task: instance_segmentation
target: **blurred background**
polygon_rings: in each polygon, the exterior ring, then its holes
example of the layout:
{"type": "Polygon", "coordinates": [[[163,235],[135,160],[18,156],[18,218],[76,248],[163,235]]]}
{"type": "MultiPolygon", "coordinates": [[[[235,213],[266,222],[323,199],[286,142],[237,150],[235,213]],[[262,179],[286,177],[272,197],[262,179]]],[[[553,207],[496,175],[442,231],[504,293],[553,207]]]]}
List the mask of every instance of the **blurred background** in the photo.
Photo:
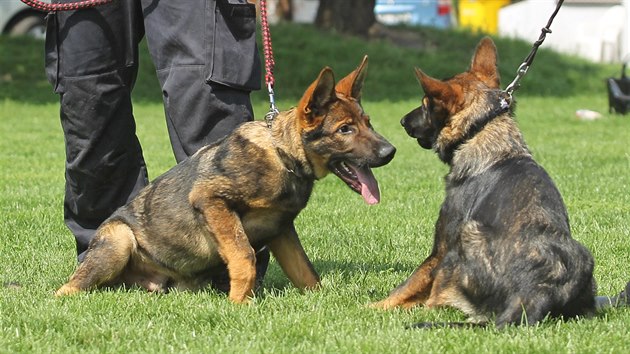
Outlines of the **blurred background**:
{"type": "MultiPolygon", "coordinates": [[[[530,40],[539,36],[541,25],[557,4],[554,0],[348,0],[342,1],[326,0],[268,0],[271,23],[286,22],[313,23],[322,28],[332,28],[341,32],[367,36],[372,31],[377,31],[375,24],[392,25],[427,26],[444,29],[451,28],[463,28],[495,35],[530,40]]],[[[563,8],[555,21],[554,27],[569,26],[573,29],[550,37],[546,45],[564,53],[576,55],[595,62],[613,63],[622,61],[630,48],[630,38],[627,18],[630,13],[630,0],[565,0],[563,8]]],[[[26,34],[40,38],[44,38],[45,14],[31,9],[18,0],[0,0],[0,29],[3,34],[19,35],[26,34]]]]}

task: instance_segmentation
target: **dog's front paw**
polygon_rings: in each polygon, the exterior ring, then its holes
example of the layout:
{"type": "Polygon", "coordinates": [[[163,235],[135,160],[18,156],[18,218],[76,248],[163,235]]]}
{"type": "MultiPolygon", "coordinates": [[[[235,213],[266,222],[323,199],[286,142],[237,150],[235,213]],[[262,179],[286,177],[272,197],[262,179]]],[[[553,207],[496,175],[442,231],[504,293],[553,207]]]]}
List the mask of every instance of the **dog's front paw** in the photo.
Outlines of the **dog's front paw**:
{"type": "Polygon", "coordinates": [[[254,295],[253,290],[253,286],[243,287],[245,288],[236,286],[234,282],[232,282],[231,287],[228,298],[232,302],[236,304],[247,304],[251,303],[254,295]]]}
{"type": "Polygon", "coordinates": [[[232,303],[238,304],[242,304],[247,305],[252,304],[252,297],[248,296],[234,296],[230,294],[229,299],[232,303]]]}

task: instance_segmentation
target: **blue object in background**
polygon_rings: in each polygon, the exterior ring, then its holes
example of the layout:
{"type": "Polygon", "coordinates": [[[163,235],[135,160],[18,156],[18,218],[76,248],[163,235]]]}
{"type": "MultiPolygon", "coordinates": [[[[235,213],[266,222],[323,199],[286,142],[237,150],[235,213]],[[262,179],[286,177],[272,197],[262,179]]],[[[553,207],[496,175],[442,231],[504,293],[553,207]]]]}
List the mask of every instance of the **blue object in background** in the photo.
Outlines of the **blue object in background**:
{"type": "Polygon", "coordinates": [[[440,28],[448,28],[454,25],[452,0],[377,0],[375,7],[375,14],[378,21],[387,25],[403,24],[412,25],[419,25],[440,28]]]}

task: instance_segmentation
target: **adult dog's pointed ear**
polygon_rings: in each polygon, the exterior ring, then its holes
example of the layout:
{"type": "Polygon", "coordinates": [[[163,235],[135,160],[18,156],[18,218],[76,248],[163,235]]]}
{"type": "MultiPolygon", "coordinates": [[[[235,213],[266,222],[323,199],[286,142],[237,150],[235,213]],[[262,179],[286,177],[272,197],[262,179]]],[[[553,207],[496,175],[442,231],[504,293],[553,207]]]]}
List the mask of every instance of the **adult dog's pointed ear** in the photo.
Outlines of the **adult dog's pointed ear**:
{"type": "Polygon", "coordinates": [[[479,43],[473,56],[471,66],[469,72],[474,75],[491,88],[499,88],[500,84],[500,75],[497,66],[497,49],[494,43],[490,37],[484,37],[479,43]]]}
{"type": "Polygon", "coordinates": [[[366,75],[367,75],[368,60],[368,56],[366,54],[362,60],[358,67],[352,72],[338,82],[336,86],[336,91],[346,96],[355,98],[357,101],[361,101],[361,94],[366,75]]]}
{"type": "Polygon", "coordinates": [[[337,99],[335,92],[335,81],[333,73],[329,67],[325,67],[320,73],[318,77],[306,90],[298,105],[298,109],[301,115],[305,117],[307,121],[311,122],[316,117],[325,111],[326,107],[337,99]]]}
{"type": "Polygon", "coordinates": [[[444,98],[452,96],[452,89],[449,84],[437,79],[431,77],[418,68],[415,68],[415,73],[418,80],[423,89],[426,96],[429,96],[439,100],[443,100],[444,98]]]}

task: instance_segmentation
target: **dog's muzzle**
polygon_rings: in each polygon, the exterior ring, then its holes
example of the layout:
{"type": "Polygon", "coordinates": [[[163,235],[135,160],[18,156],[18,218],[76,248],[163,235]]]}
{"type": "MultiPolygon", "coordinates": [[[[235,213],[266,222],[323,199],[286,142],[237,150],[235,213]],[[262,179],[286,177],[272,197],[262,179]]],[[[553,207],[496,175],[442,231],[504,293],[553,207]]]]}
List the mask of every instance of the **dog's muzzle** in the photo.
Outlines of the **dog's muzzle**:
{"type": "Polygon", "coordinates": [[[413,110],[404,116],[401,120],[401,124],[409,136],[416,138],[420,146],[425,149],[431,149],[433,145],[434,129],[428,117],[428,111],[424,105],[413,110]]]}

